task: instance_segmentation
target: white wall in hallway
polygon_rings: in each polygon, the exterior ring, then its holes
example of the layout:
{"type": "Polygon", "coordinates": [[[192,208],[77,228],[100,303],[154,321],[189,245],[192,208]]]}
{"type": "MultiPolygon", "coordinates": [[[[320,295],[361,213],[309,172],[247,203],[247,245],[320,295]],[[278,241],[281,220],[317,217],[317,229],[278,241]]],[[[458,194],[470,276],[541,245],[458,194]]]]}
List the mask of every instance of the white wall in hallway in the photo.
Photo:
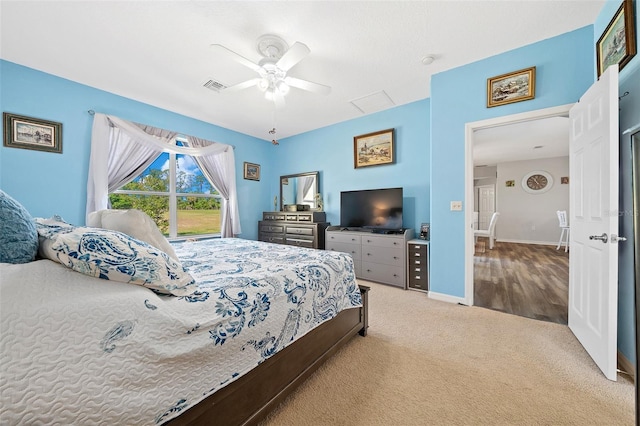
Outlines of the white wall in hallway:
{"type": "Polygon", "coordinates": [[[561,177],[569,177],[569,156],[535,160],[519,161],[497,164],[497,180],[496,191],[497,209],[501,214],[496,229],[497,240],[527,243],[557,244],[560,236],[560,230],[556,213],[557,210],[569,210],[569,184],[561,184],[561,177]],[[528,173],[537,170],[547,171],[553,178],[553,186],[547,192],[540,194],[532,194],[524,190],[521,183],[524,176],[528,173]],[[508,180],[515,180],[515,185],[511,187],[505,186],[508,180]]]}

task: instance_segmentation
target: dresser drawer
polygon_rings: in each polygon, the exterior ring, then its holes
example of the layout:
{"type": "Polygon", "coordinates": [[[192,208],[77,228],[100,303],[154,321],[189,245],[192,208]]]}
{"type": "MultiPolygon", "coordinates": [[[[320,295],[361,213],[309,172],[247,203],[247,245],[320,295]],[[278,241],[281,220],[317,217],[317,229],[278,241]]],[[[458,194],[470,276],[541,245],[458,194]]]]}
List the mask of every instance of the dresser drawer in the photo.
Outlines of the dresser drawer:
{"type": "Polygon", "coordinates": [[[363,279],[368,279],[373,281],[385,283],[404,288],[405,287],[404,278],[403,267],[398,267],[363,261],[361,275],[363,279]]]}
{"type": "Polygon", "coordinates": [[[262,222],[260,222],[259,228],[259,232],[262,233],[284,233],[285,227],[282,225],[272,225],[262,222]]]}
{"type": "Polygon", "coordinates": [[[259,238],[260,241],[283,244],[285,240],[283,236],[278,234],[260,233],[259,238]]]}
{"type": "Polygon", "coordinates": [[[314,235],[315,227],[301,227],[287,226],[286,229],[286,234],[305,235],[312,236],[314,235]]]}
{"type": "Polygon", "coordinates": [[[383,236],[367,235],[362,237],[362,246],[376,246],[383,247],[392,248],[396,247],[404,250],[404,239],[396,238],[395,237],[383,236]]]}
{"type": "Polygon", "coordinates": [[[336,251],[351,254],[354,261],[361,259],[361,247],[360,245],[338,242],[330,241],[326,243],[326,250],[336,251]]]}
{"type": "Polygon", "coordinates": [[[352,234],[345,234],[338,232],[331,232],[326,234],[326,241],[328,245],[331,242],[354,244],[361,245],[361,236],[352,234]]]}
{"type": "Polygon", "coordinates": [[[424,290],[428,290],[428,281],[425,276],[424,276],[419,279],[415,279],[414,277],[409,277],[408,283],[408,287],[410,288],[424,290]]]}
{"type": "Polygon", "coordinates": [[[286,244],[300,247],[313,248],[314,248],[314,240],[312,239],[308,239],[292,238],[288,237],[286,240],[286,244]]]}
{"type": "Polygon", "coordinates": [[[268,221],[284,221],[286,217],[287,216],[283,213],[270,213],[264,212],[263,215],[263,220],[268,221]]]}
{"type": "Polygon", "coordinates": [[[401,248],[396,249],[378,246],[367,246],[363,245],[362,250],[362,260],[368,262],[380,263],[386,265],[404,267],[404,262],[403,249],[401,248]]]}
{"type": "Polygon", "coordinates": [[[427,251],[427,246],[422,244],[411,244],[411,242],[408,246],[409,253],[421,253],[423,257],[426,257],[427,251]]]}

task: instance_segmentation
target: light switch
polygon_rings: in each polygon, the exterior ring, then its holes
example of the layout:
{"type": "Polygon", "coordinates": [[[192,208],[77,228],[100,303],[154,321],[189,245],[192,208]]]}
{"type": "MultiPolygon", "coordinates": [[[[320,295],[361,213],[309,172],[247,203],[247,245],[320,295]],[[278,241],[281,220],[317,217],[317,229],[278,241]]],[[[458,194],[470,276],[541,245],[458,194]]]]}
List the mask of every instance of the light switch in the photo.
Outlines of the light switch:
{"type": "Polygon", "coordinates": [[[453,211],[462,211],[462,201],[451,201],[450,206],[450,210],[453,211]]]}

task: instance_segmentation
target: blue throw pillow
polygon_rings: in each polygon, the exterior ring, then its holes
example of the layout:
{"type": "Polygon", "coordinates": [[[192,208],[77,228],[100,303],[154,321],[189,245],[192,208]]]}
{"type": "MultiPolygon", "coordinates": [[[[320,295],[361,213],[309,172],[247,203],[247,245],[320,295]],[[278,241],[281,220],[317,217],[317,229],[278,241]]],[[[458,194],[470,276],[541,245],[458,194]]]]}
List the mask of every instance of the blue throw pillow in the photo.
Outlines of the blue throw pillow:
{"type": "Polygon", "coordinates": [[[40,252],[43,257],[56,261],[80,273],[102,279],[140,285],[162,294],[170,294],[178,296],[187,296],[199,289],[192,276],[184,269],[179,261],[147,243],[120,232],[97,228],[73,226],[56,218],[49,219],[35,218],[38,233],[41,239],[40,252]]]}
{"type": "Polygon", "coordinates": [[[35,258],[38,250],[38,236],[35,224],[29,212],[17,201],[0,189],[0,263],[11,263],[15,264],[32,262],[35,258]]]}

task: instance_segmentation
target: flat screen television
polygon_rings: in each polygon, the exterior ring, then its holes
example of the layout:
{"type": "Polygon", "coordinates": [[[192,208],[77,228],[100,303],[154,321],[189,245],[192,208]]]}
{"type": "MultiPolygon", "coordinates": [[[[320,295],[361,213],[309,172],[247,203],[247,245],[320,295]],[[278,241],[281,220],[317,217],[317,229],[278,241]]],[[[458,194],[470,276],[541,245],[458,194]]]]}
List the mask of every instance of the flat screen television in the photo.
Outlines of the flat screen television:
{"type": "Polygon", "coordinates": [[[347,191],[341,192],[340,217],[340,226],[344,228],[357,229],[357,228],[384,231],[400,231],[403,227],[403,188],[386,188],[382,189],[347,191]]]}

